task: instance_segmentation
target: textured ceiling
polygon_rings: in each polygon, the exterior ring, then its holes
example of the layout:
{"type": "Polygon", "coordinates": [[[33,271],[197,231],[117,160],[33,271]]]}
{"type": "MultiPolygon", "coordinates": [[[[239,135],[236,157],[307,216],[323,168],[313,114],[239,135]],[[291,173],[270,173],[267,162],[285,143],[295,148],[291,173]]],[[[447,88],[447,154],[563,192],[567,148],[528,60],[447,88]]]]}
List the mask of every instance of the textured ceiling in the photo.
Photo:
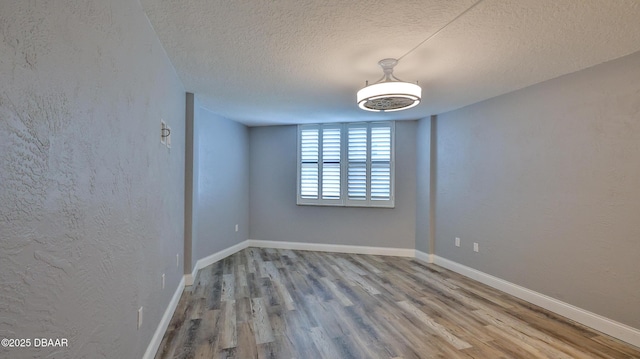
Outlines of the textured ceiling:
{"type": "Polygon", "coordinates": [[[385,57],[400,57],[476,2],[476,0],[407,0],[390,2],[318,0],[140,0],[149,18],[187,90],[195,93],[201,104],[217,114],[250,125],[291,124],[295,123],[395,119],[417,119],[457,108],[620,57],[640,50],[640,1],[633,0],[485,0],[440,33],[409,54],[396,66],[394,74],[405,81],[418,81],[423,88],[423,102],[414,109],[391,113],[373,113],[360,110],[355,103],[355,94],[364,84],[365,80],[376,81],[383,75],[376,62],[385,57]]]}

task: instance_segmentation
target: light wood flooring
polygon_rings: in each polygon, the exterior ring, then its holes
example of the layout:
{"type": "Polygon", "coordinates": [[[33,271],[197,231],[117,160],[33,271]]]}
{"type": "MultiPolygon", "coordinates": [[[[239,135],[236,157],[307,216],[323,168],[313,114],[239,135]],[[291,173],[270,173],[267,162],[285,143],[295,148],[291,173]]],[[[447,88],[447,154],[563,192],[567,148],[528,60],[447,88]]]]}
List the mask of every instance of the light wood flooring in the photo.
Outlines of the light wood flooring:
{"type": "Polygon", "coordinates": [[[640,349],[623,343],[579,324],[435,265],[428,265],[410,258],[253,248],[248,248],[200,270],[193,286],[185,290],[155,359],[181,358],[454,358],[640,358],[640,349]]]}

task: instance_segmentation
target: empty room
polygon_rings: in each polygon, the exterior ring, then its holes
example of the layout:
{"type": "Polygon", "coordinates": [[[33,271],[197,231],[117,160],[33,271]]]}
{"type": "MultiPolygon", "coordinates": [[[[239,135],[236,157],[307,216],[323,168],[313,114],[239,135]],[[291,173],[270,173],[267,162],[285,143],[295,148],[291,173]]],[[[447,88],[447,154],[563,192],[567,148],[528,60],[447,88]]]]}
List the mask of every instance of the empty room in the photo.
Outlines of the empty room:
{"type": "Polygon", "coordinates": [[[633,0],[431,0],[388,2],[363,1],[221,0],[0,0],[0,358],[178,359],[191,358],[640,358],[640,2],[633,0]]]}

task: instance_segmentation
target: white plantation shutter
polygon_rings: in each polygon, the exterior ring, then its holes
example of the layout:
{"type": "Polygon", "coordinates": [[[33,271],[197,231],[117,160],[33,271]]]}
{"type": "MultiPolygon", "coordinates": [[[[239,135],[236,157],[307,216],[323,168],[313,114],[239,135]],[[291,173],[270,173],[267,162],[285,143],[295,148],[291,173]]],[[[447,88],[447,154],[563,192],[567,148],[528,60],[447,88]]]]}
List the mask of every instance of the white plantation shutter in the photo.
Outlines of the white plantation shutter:
{"type": "Polygon", "coordinates": [[[346,146],[347,156],[347,187],[347,196],[344,204],[350,206],[361,206],[394,207],[393,193],[394,159],[393,149],[394,127],[392,122],[374,122],[372,123],[351,123],[345,125],[348,137],[346,146]]]}
{"type": "Polygon", "coordinates": [[[318,165],[319,157],[319,129],[316,125],[316,127],[307,128],[300,131],[300,154],[301,158],[300,169],[300,197],[306,199],[318,199],[319,169],[318,165]]]}
{"type": "Polygon", "coordinates": [[[341,126],[336,126],[332,127],[324,126],[322,133],[322,200],[339,200],[341,196],[341,126]]]}
{"type": "Polygon", "coordinates": [[[348,153],[347,170],[347,180],[348,200],[366,201],[367,197],[367,160],[368,128],[367,124],[352,124],[348,126],[347,153],[348,153]]]}
{"type": "Polygon", "coordinates": [[[306,125],[298,125],[298,204],[328,205],[374,207],[394,207],[394,122],[380,122],[362,123],[306,125]]]}
{"type": "Polygon", "coordinates": [[[372,201],[386,201],[390,200],[391,194],[391,130],[390,126],[371,125],[371,188],[370,197],[372,201]]]}

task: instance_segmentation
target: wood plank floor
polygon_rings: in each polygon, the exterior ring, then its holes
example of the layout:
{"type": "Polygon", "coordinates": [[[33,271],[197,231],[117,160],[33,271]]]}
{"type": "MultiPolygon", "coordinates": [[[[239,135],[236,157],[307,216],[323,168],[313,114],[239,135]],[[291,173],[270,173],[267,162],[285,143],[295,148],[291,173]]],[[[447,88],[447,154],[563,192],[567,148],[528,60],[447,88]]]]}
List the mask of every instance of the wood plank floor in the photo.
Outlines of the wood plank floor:
{"type": "Polygon", "coordinates": [[[185,290],[155,359],[182,358],[492,358],[640,358],[640,349],[623,343],[579,324],[435,265],[427,265],[409,258],[252,248],[248,248],[200,270],[193,286],[185,290]]]}

